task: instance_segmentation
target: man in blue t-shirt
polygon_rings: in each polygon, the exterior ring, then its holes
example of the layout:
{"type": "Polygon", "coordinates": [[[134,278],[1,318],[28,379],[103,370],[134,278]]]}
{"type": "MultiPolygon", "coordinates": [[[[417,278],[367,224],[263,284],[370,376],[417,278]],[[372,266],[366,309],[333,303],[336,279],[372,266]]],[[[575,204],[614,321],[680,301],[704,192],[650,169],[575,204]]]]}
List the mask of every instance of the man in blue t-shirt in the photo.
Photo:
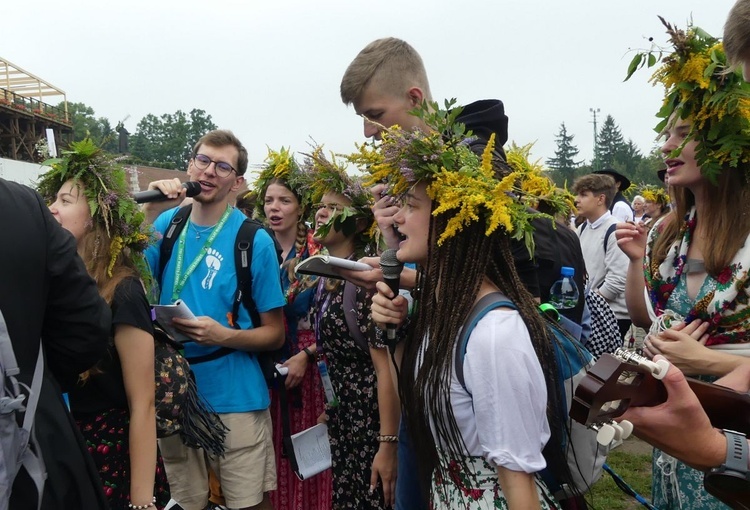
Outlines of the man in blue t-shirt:
{"type": "MultiPolygon", "coordinates": [[[[248,311],[240,306],[237,322],[241,329],[235,329],[229,323],[237,281],[234,259],[235,237],[246,216],[228,204],[228,194],[242,186],[247,165],[247,151],[230,131],[214,130],[202,137],[195,146],[187,171],[189,179],[200,184],[202,192],[194,198],[191,213],[177,240],[162,275],[155,275],[161,286],[160,304],[169,304],[181,299],[196,316],[196,320],[174,319],[174,325],[195,341],[184,344],[187,358],[204,356],[223,348],[226,354],[192,366],[200,393],[219,415],[229,430],[225,443],[226,453],[223,458],[211,458],[201,450],[185,447],[177,435],[159,440],[173,499],[185,510],[202,510],[208,502],[208,466],[218,476],[228,507],[240,509],[271,509],[267,492],[276,488],[276,480],[268,390],[256,356],[247,353],[280,348],[284,340],[282,309],[285,302],[281,289],[277,257],[273,241],[264,230],[259,229],[254,237],[251,268],[252,296],[260,316],[260,324],[252,324],[248,311]]],[[[144,211],[159,235],[159,241],[147,250],[146,256],[153,273],[158,272],[161,240],[185,195],[185,191],[178,179],[152,182],[148,188],[161,190],[170,199],[145,205],[144,211]]]]}

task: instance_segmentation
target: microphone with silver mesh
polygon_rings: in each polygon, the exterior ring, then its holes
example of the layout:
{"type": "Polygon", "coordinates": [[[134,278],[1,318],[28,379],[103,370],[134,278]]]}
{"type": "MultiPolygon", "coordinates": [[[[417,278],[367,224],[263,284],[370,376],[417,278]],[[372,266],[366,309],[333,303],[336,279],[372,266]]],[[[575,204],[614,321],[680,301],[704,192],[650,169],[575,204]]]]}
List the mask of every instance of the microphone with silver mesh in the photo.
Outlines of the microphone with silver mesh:
{"type": "MultiPolygon", "coordinates": [[[[149,190],[133,193],[133,198],[137,204],[151,202],[156,202],[168,200],[169,197],[157,189],[155,190],[149,190]]],[[[201,188],[200,183],[193,181],[189,181],[182,184],[182,187],[186,189],[186,197],[193,197],[201,193],[201,188]]]]}
{"type": "MultiPolygon", "coordinates": [[[[404,264],[397,259],[395,249],[388,249],[381,254],[380,261],[380,266],[384,280],[394,294],[394,297],[399,295],[399,290],[400,276],[404,264]]],[[[394,340],[396,335],[396,325],[388,323],[387,326],[387,340],[394,340]]]]}

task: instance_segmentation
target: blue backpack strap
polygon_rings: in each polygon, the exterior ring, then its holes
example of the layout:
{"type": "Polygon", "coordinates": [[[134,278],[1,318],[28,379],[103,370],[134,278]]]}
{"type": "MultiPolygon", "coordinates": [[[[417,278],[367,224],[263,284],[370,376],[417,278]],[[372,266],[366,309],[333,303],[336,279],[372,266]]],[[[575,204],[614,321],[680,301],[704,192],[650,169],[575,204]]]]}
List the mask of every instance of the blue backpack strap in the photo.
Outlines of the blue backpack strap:
{"type": "Polygon", "coordinates": [[[482,297],[473,307],[470,312],[461,329],[458,342],[456,346],[454,360],[454,370],[457,378],[462,387],[469,393],[465,383],[463,367],[465,357],[469,338],[477,323],[491,310],[501,307],[507,307],[516,310],[517,308],[505,295],[499,292],[493,292],[482,297]]]}

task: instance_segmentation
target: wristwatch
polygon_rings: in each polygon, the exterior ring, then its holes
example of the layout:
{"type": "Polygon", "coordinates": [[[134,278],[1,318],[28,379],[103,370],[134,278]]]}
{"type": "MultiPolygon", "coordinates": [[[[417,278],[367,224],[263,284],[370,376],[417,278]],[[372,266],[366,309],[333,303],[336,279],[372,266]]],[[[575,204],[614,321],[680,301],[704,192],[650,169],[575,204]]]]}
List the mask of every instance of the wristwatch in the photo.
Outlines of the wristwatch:
{"type": "Polygon", "coordinates": [[[750,503],[746,500],[750,486],[750,470],[748,466],[748,445],[746,435],[735,431],[723,429],[727,442],[727,454],[725,462],[720,466],[709,470],[704,476],[704,484],[707,491],[722,501],[731,505],[741,504],[744,506],[733,506],[733,508],[750,508],[743,505],[750,503]]]}

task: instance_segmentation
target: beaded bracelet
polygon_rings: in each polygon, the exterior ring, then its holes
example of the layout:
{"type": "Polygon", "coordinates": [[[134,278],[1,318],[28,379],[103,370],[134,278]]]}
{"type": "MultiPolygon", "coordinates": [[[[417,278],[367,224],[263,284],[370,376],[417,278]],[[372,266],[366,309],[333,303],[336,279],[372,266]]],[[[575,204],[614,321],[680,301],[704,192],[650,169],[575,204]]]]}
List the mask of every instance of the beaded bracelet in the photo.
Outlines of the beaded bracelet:
{"type": "Polygon", "coordinates": [[[150,503],[143,505],[133,505],[132,503],[128,503],[128,507],[129,509],[138,510],[144,510],[150,508],[155,508],[156,497],[154,496],[151,501],[150,503]]]}
{"type": "Polygon", "coordinates": [[[399,437],[396,435],[378,435],[376,439],[379,442],[393,443],[397,443],[399,441],[399,437]]]}
{"type": "Polygon", "coordinates": [[[314,363],[316,360],[316,354],[315,354],[307,347],[306,347],[302,350],[306,353],[309,362],[314,363]]]}

